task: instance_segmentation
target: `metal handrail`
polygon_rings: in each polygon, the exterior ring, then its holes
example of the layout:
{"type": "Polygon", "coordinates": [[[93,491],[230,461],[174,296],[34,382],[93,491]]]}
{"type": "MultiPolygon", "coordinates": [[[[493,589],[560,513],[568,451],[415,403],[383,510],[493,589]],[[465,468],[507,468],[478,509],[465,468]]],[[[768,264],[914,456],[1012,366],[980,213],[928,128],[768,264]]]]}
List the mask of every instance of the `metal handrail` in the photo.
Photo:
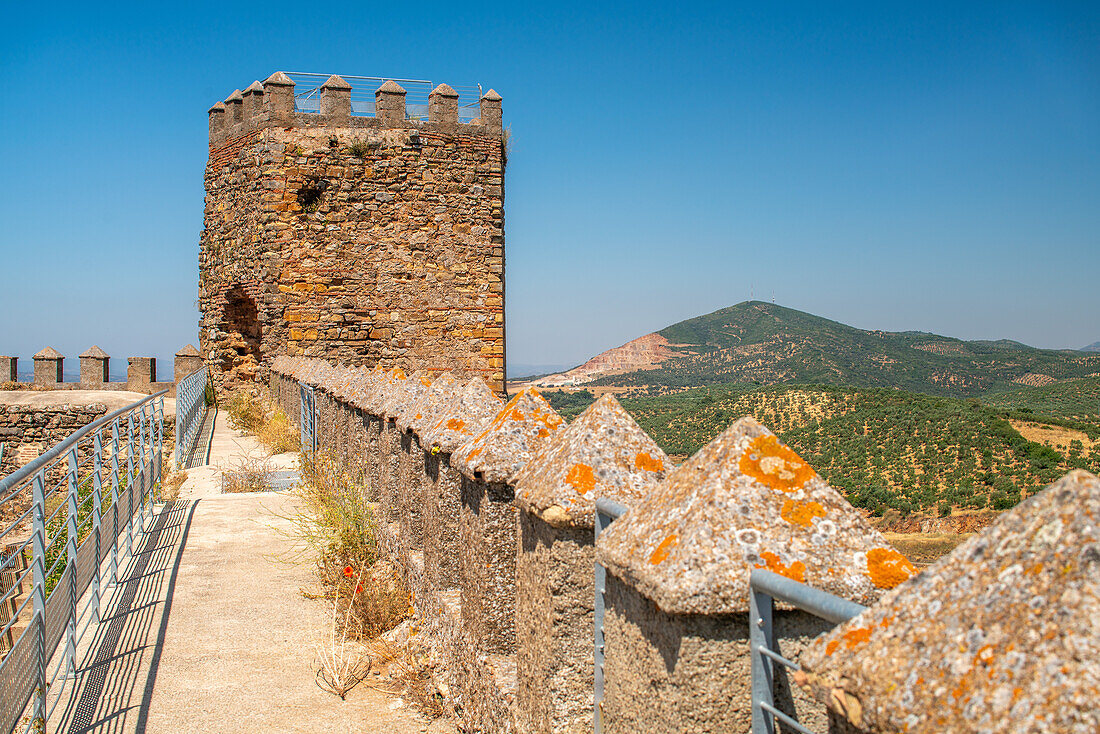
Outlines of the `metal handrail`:
{"type": "Polygon", "coordinates": [[[81,439],[100,427],[146,403],[166,395],[169,390],[165,389],[117,410],[96,420],[71,434],[54,447],[48,450],[32,461],[0,480],[0,494],[31,476],[40,469],[57,458],[81,439]]]}
{"type": "Polygon", "coordinates": [[[177,470],[186,468],[195,449],[195,443],[198,438],[207,413],[206,394],[208,379],[206,365],[180,380],[177,386],[174,464],[177,470]]]}
{"type": "MultiPolygon", "coordinates": [[[[161,472],[164,417],[164,389],[102,417],[77,430],[25,466],[0,480],[0,495],[5,503],[30,489],[30,506],[0,533],[0,538],[28,531],[30,535],[7,549],[29,565],[12,580],[13,588],[0,593],[3,603],[14,607],[14,613],[0,625],[0,636],[10,637],[17,624],[27,624],[16,641],[0,654],[0,731],[14,731],[31,701],[24,731],[44,731],[46,722],[62,698],[54,688],[77,676],[75,652],[90,628],[98,622],[103,584],[117,584],[120,556],[132,555],[136,532],[143,532],[161,472]],[[51,675],[51,659],[62,644],[63,650],[51,675]],[[17,603],[29,575],[31,582],[26,598],[17,603]],[[58,507],[47,512],[47,501],[54,497],[58,507]]],[[[18,563],[4,556],[3,568],[18,563]]]]}
{"type": "Polygon", "coordinates": [[[749,628],[751,667],[751,710],[752,734],[774,734],[776,718],[786,726],[802,734],[816,734],[792,717],[776,708],[774,698],[774,663],[796,671],[801,669],[797,662],[787,659],[777,652],[772,621],[775,601],[780,601],[834,624],[841,624],[863,612],[867,607],[764,569],[756,569],[751,572],[749,584],[749,628]]]}

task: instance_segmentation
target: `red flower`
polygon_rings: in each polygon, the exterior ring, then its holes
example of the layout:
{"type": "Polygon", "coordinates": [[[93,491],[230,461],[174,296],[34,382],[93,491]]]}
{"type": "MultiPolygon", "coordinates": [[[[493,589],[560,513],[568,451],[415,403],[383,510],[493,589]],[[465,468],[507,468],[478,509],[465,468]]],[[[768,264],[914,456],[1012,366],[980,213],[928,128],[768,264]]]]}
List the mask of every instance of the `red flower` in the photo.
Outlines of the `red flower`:
{"type": "Polygon", "coordinates": [[[354,569],[349,565],[344,568],[343,574],[347,578],[351,578],[354,574],[354,569]]]}
{"type": "Polygon", "coordinates": [[[356,590],[355,588],[356,593],[362,593],[362,586],[360,582],[358,585],[357,583],[356,590]]]}

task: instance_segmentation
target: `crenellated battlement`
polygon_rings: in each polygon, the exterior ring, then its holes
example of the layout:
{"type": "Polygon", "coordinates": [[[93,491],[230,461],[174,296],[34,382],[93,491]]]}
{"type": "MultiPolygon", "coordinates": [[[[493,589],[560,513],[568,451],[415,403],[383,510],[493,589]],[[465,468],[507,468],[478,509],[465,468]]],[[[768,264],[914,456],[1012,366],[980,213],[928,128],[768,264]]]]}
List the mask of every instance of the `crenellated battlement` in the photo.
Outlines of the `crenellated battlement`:
{"type": "Polygon", "coordinates": [[[243,90],[236,89],[223,101],[215,103],[208,111],[210,148],[214,149],[251,132],[272,127],[327,127],[391,129],[396,128],[432,130],[498,137],[502,132],[502,97],[492,89],[482,93],[480,86],[456,88],[423,80],[401,80],[367,77],[290,73],[279,71],[262,81],[254,81],[243,90]]]}

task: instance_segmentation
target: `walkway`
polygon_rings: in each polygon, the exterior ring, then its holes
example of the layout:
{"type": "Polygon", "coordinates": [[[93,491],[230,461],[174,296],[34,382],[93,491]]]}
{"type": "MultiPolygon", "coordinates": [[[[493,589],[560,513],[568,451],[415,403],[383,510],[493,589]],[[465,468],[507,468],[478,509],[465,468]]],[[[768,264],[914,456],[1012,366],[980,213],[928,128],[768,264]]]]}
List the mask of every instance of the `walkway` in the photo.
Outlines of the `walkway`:
{"type": "MultiPolygon", "coordinates": [[[[227,495],[217,494],[219,466],[229,466],[257,447],[255,440],[219,426],[214,429],[213,465],[190,471],[179,501],[161,509],[112,595],[105,601],[102,621],[90,643],[77,652],[83,674],[80,687],[70,691],[50,722],[49,731],[86,732],[383,732],[395,734],[441,730],[442,722],[432,725],[398,699],[360,684],[343,701],[315,686],[313,663],[315,644],[328,618],[325,603],[305,599],[298,590],[314,583],[309,561],[296,552],[288,517],[296,511],[297,499],[288,492],[227,495]]],[[[293,454],[274,458],[274,465],[285,469],[293,454]]]]}

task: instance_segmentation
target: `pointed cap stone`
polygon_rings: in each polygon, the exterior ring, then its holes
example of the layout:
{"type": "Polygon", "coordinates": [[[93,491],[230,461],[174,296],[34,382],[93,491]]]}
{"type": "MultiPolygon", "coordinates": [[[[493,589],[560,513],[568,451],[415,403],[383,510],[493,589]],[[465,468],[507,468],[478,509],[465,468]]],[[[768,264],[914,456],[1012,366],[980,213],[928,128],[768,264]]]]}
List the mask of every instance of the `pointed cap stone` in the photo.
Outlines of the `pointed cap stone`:
{"type": "Polygon", "coordinates": [[[502,97],[493,89],[491,89],[483,95],[481,99],[489,101],[502,101],[502,97]]]}
{"type": "Polygon", "coordinates": [[[270,85],[275,86],[294,86],[295,82],[291,79],[282,71],[277,71],[268,77],[263,83],[266,86],[270,85]]]}
{"type": "Polygon", "coordinates": [[[211,113],[225,113],[225,104],[222,102],[217,102],[208,110],[208,114],[211,113]]]}
{"type": "Polygon", "coordinates": [[[595,501],[597,497],[606,497],[631,506],[656,487],[673,465],[667,456],[610,394],[605,394],[574,421],[547,441],[516,476],[516,504],[554,526],[594,527],[595,501]]]}
{"type": "Polygon", "coordinates": [[[262,83],[257,80],[251,84],[244,90],[244,94],[252,94],[256,93],[263,94],[264,90],[262,83]]]}
{"type": "Polygon", "coordinates": [[[504,401],[492,391],[481,377],[474,377],[469,380],[462,389],[443,410],[432,427],[421,436],[422,445],[438,446],[442,452],[452,453],[484,429],[492,419],[504,406],[504,401]]]}
{"type": "Polygon", "coordinates": [[[424,392],[419,395],[414,403],[410,404],[409,409],[397,421],[397,426],[400,431],[414,431],[419,435],[424,428],[434,423],[435,414],[443,409],[456,392],[459,384],[451,372],[447,371],[439,375],[424,392]]]}
{"type": "Polygon", "coordinates": [[[46,347],[33,355],[33,359],[54,359],[63,358],[63,355],[55,349],[51,347],[46,347]]]}
{"type": "Polygon", "coordinates": [[[452,457],[452,465],[471,479],[482,479],[489,483],[510,483],[542,442],[563,425],[563,420],[535,388],[527,388],[514,396],[480,434],[456,450],[452,457]]]}
{"type": "Polygon", "coordinates": [[[351,85],[338,75],[333,74],[327,79],[322,86],[322,89],[344,89],[348,90],[353,89],[351,85]]]}
{"type": "Polygon", "coordinates": [[[405,94],[407,91],[393,80],[386,80],[376,91],[376,93],[386,93],[405,94]]]}
{"type": "Polygon", "coordinates": [[[96,345],[91,346],[78,356],[81,358],[109,359],[109,355],[96,345]]]}
{"type": "Polygon", "coordinates": [[[241,90],[237,89],[225,100],[226,104],[243,102],[243,96],[241,90]]]}
{"type": "Polygon", "coordinates": [[[454,89],[445,83],[441,83],[436,88],[432,90],[431,95],[437,95],[447,97],[452,97],[456,98],[460,96],[454,89]]]}
{"type": "Polygon", "coordinates": [[[1100,478],[1076,469],[1057,482],[1003,514],[983,532],[885,596],[877,605],[814,640],[802,655],[800,683],[863,731],[992,732],[1100,732],[1100,478]]]}
{"type": "Polygon", "coordinates": [[[401,417],[412,403],[431,385],[430,380],[418,370],[407,376],[400,368],[394,370],[388,384],[389,388],[386,392],[382,401],[380,416],[389,419],[395,420],[401,417]]]}
{"type": "Polygon", "coordinates": [[[740,419],[671,474],[660,485],[600,535],[596,553],[603,565],[669,613],[707,615],[744,612],[748,610],[749,576],[753,568],[764,568],[862,604],[874,603],[884,589],[893,588],[916,570],[835,490],[825,483],[807,463],[750,416],[740,419]]]}
{"type": "Polygon", "coordinates": [[[357,368],[348,389],[348,398],[353,405],[361,410],[367,411],[367,398],[375,388],[381,376],[381,371],[365,366],[357,368]]]}
{"type": "MultiPolygon", "coordinates": [[[[176,352],[175,356],[190,357],[197,357],[201,355],[198,349],[193,344],[187,344],[178,351],[176,352]]],[[[280,357],[275,360],[283,359],[284,361],[290,358],[284,357],[280,357]]]]}

